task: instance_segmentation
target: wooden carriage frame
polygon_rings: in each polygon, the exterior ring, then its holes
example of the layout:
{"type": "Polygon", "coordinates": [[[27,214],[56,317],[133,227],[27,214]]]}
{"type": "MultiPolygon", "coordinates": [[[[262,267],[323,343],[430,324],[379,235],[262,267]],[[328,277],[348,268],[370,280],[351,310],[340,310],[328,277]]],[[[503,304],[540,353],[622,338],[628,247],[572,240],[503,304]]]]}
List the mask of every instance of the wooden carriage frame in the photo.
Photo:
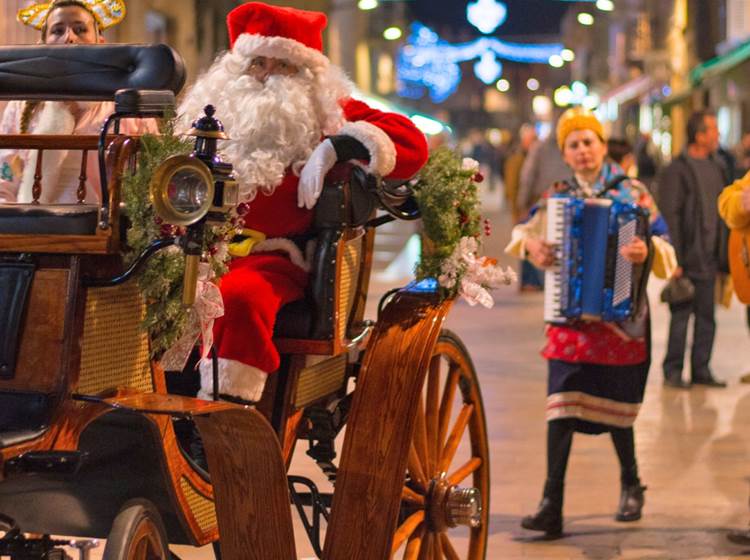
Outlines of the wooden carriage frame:
{"type": "MultiPolygon", "coordinates": [[[[134,280],[112,287],[86,286],[92,280],[122,274],[119,211],[122,175],[136,164],[139,143],[137,138],[113,134],[105,139],[108,183],[107,226],[87,235],[0,233],[0,260],[33,261],[35,268],[20,334],[15,377],[0,380],[0,394],[43,396],[51,414],[39,424],[0,437],[0,512],[9,506],[15,492],[26,489],[24,473],[49,474],[37,461],[78,463],[81,449],[91,454],[129,454],[131,461],[122,468],[149,467],[132,475],[165,481],[153,499],[161,511],[173,511],[163,519],[170,541],[200,545],[215,541],[222,526],[221,550],[225,558],[292,559],[294,551],[286,473],[296,441],[304,429],[305,408],[345,394],[354,365],[357,378],[322,557],[330,560],[389,558],[395,548],[406,545],[405,557],[416,557],[423,543],[437,557],[453,558],[443,536],[454,520],[447,512],[450,489],[471,475],[485,507],[481,525],[471,529],[470,559],[484,558],[488,526],[489,470],[483,408],[474,369],[462,345],[441,329],[452,302],[440,300],[433,291],[410,290],[393,295],[376,324],[364,321],[375,229],[353,218],[349,168],[323,195],[334,199],[332,215],[323,215],[319,225],[330,237],[318,259],[330,265],[314,290],[324,295],[326,311],[313,320],[316,337],[280,336],[275,339],[288,367],[270,379],[257,410],[166,394],[163,370],[149,359],[149,339],[139,326],[145,307],[134,280]],[[210,482],[179,447],[171,419],[192,418],[203,436],[211,472],[210,482]],[[450,473],[448,467],[463,436],[469,439],[473,458],[450,473]],[[457,391],[464,404],[452,429],[445,405],[457,391]],[[150,442],[139,453],[127,436],[135,425],[150,442]],[[101,446],[99,436],[109,433],[124,434],[110,446],[101,446]],[[449,361],[441,396],[440,358],[449,361]]],[[[100,537],[105,526],[77,527],[75,517],[57,521],[30,505],[13,511],[25,530],[100,537]]],[[[99,148],[99,137],[21,136],[0,136],[0,149],[64,149],[91,152],[99,148]]],[[[60,470],[54,470],[39,495],[53,499],[102,500],[97,488],[60,488],[60,470]]],[[[113,516],[96,510],[106,526],[113,516]]],[[[43,181],[40,163],[35,174],[40,189],[43,181]]]]}

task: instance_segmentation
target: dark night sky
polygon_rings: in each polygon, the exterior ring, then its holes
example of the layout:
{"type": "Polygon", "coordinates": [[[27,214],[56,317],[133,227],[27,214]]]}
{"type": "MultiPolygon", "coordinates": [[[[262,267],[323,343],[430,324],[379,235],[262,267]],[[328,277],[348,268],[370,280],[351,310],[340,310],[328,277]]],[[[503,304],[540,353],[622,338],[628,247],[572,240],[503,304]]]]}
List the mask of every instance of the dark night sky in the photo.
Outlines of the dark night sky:
{"type": "MultiPolygon", "coordinates": [[[[542,34],[558,34],[562,17],[567,9],[575,3],[555,0],[503,0],[508,8],[508,15],[506,21],[492,34],[497,37],[542,34]]],[[[444,29],[450,27],[458,33],[464,32],[476,35],[481,35],[466,19],[466,7],[470,0],[411,0],[410,5],[413,18],[429,25],[444,29]]]]}

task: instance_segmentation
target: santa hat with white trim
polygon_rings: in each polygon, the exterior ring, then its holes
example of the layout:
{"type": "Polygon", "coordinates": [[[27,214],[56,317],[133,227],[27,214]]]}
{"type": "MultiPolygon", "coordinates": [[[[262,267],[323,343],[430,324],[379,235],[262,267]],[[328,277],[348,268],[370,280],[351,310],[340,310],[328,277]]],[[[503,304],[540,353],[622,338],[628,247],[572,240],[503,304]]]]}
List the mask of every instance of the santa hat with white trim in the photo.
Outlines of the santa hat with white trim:
{"type": "Polygon", "coordinates": [[[272,6],[261,2],[249,2],[234,9],[228,14],[227,21],[230,38],[230,46],[233,52],[248,58],[262,56],[287,60],[295,65],[304,66],[314,70],[321,70],[329,66],[329,60],[322,52],[322,33],[327,23],[327,16],[320,12],[302,10],[289,7],[272,6]]]}

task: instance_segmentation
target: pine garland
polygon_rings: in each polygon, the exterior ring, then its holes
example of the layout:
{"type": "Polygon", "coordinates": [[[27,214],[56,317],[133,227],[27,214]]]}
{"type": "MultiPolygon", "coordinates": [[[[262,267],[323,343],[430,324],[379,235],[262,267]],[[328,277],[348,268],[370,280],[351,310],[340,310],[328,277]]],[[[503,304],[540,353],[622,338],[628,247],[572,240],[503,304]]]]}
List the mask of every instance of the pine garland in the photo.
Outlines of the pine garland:
{"type": "MultiPolygon", "coordinates": [[[[138,164],[134,172],[127,174],[123,177],[123,189],[124,213],[130,221],[130,227],[127,232],[128,249],[124,256],[127,266],[147,247],[155,240],[184,233],[182,229],[163,222],[155,213],[150,201],[149,184],[156,169],[164,160],[171,156],[190,153],[194,144],[188,139],[175,135],[170,121],[159,136],[148,134],[142,136],[138,164]]],[[[182,303],[182,285],[185,262],[184,253],[177,247],[170,247],[155,254],[147,262],[138,280],[147,308],[142,326],[150,334],[152,358],[158,358],[179,339],[187,323],[189,311],[182,303]]],[[[229,223],[221,227],[207,226],[204,246],[210,248],[202,260],[210,262],[214,274],[219,277],[225,272],[228,259],[224,243],[234,232],[235,224],[229,223]]]]}
{"type": "Polygon", "coordinates": [[[512,271],[499,269],[494,260],[479,256],[482,233],[490,235],[489,222],[481,217],[478,184],[483,180],[476,161],[461,157],[446,146],[434,151],[412,186],[422,216],[423,230],[423,252],[415,272],[417,279],[437,278],[443,297],[463,296],[471,303],[491,304],[492,299],[488,291],[502,284],[509,284],[514,278],[512,271]]]}

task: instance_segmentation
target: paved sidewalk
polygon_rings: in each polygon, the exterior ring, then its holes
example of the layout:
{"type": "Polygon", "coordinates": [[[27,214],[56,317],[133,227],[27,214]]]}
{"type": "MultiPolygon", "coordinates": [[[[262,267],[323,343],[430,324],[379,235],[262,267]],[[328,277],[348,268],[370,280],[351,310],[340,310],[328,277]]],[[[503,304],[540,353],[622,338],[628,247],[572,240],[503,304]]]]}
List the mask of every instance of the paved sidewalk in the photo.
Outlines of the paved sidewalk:
{"type": "MultiPolygon", "coordinates": [[[[731,310],[718,310],[718,332],[713,366],[716,376],[730,381],[727,389],[696,388],[686,391],[662,387],[660,364],[664,351],[668,312],[662,304],[653,303],[653,365],[643,408],[636,424],[637,448],[643,482],[648,485],[643,520],[626,525],[612,520],[619,496],[618,466],[609,437],[576,435],[568,473],[565,509],[565,538],[549,543],[518,527],[521,516],[533,511],[540,497],[545,469],[545,434],[544,407],[546,382],[546,364],[538,354],[543,338],[541,294],[519,294],[516,287],[498,290],[496,307],[489,311],[458,303],[449,318],[448,327],[458,333],[467,344],[480,375],[491,439],[492,483],[489,559],[537,559],[552,558],[608,560],[618,558],[651,560],[741,558],[750,556],[750,551],[726,541],[726,530],[745,526],[750,518],[748,507],[748,477],[750,473],[750,385],[740,385],[737,378],[750,368],[750,336],[744,323],[744,309],[736,303],[731,310]]],[[[291,472],[320,479],[312,462],[304,456],[305,444],[299,444],[291,472]]],[[[500,244],[507,239],[508,222],[499,216],[488,252],[500,256],[500,244]]],[[[208,549],[173,548],[183,560],[213,559],[208,549]]],[[[298,531],[297,548],[299,558],[313,557],[302,531],[298,531]]],[[[658,302],[659,282],[651,280],[651,302],[658,302]]]]}

